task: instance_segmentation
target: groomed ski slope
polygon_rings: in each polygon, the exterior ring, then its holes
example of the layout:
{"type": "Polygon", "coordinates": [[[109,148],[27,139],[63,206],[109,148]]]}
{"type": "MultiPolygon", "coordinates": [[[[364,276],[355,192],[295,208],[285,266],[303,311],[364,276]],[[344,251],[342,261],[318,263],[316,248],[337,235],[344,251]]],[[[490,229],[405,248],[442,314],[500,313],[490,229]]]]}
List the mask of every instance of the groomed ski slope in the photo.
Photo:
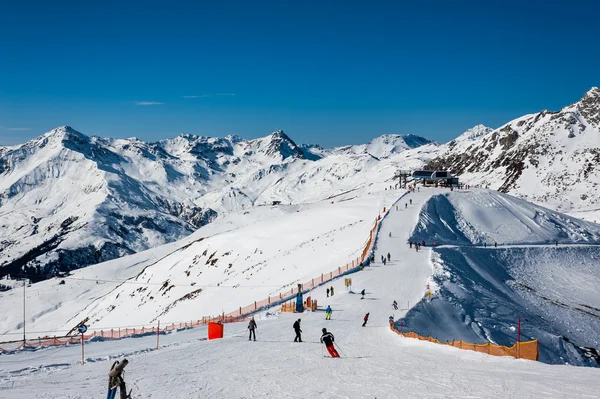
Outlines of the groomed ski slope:
{"type": "MultiPolygon", "coordinates": [[[[330,304],[334,311],[332,321],[324,321],[324,312],[297,314],[259,315],[258,319],[257,342],[247,342],[246,323],[225,325],[226,336],[223,340],[205,341],[206,329],[199,328],[162,337],[163,347],[157,351],[150,349],[157,344],[155,336],[86,345],[90,362],[83,367],[77,364],[80,347],[57,348],[2,357],[0,364],[0,397],[20,398],[79,398],[102,397],[106,395],[107,373],[114,358],[122,354],[129,358],[125,379],[133,390],[133,398],[474,398],[585,398],[596,397],[600,387],[600,371],[596,369],[549,365],[523,360],[495,357],[400,337],[389,330],[387,319],[392,313],[391,302],[396,298],[401,308],[421,298],[431,271],[428,248],[416,253],[405,244],[417,219],[419,208],[432,192],[423,191],[401,199],[399,211],[392,210],[383,223],[376,252],[376,264],[352,276],[353,291],[367,290],[366,298],[344,291],[343,279],[334,281],[335,296],[327,300],[324,287],[317,288],[311,294],[324,307],[330,304]],[[323,358],[323,346],[317,343],[323,326],[335,334],[342,359],[323,358]],[[293,343],[292,322],[301,316],[305,343],[293,343]],[[389,251],[393,260],[385,267],[377,260],[389,251]],[[367,327],[361,328],[362,318],[367,311],[371,314],[367,327]],[[408,198],[413,198],[413,205],[406,210],[402,207],[408,198]]],[[[406,309],[394,313],[395,319],[404,316],[406,309]]]]}

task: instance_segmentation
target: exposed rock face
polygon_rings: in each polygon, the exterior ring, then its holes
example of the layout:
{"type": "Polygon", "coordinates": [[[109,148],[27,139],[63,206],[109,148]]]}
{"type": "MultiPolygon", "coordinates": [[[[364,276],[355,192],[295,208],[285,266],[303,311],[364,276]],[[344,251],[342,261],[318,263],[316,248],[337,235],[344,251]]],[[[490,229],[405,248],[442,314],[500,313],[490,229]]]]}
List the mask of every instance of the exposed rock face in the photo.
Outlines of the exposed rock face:
{"type": "Polygon", "coordinates": [[[465,182],[487,185],[491,188],[521,196],[540,203],[544,203],[563,211],[597,207],[600,203],[600,193],[598,189],[600,176],[600,90],[592,87],[581,100],[556,112],[544,111],[516,119],[471,141],[441,147],[439,155],[425,166],[432,169],[449,169],[456,175],[460,175],[465,182]],[[585,200],[581,200],[581,193],[586,193],[585,200]]]}

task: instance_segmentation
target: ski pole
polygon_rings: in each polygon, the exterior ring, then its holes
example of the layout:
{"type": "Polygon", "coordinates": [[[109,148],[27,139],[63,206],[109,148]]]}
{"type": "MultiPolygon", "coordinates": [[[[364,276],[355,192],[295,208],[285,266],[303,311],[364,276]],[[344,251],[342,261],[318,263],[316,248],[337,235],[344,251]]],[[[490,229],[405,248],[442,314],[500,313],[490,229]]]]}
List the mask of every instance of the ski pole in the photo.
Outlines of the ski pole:
{"type": "Polygon", "coordinates": [[[334,343],[335,345],[340,351],[344,357],[347,357],[344,351],[342,350],[341,349],[337,343],[335,341],[334,343]]]}

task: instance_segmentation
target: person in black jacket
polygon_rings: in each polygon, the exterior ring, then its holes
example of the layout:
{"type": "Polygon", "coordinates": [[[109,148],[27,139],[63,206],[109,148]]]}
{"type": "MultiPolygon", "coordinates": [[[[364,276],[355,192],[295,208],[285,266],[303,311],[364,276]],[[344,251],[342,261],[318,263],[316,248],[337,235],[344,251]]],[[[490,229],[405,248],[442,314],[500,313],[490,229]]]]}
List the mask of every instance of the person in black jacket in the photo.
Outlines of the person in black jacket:
{"type": "Polygon", "coordinates": [[[300,325],[301,319],[298,319],[293,325],[296,335],[294,341],[295,342],[302,342],[301,335],[302,331],[300,327],[300,325]]]}
{"type": "Polygon", "coordinates": [[[323,334],[321,337],[320,342],[325,344],[327,349],[332,358],[338,357],[339,358],[340,357],[334,346],[334,337],[332,333],[328,332],[327,333],[326,327],[322,329],[323,334]]]}
{"type": "Polygon", "coordinates": [[[255,329],[257,329],[257,325],[253,317],[252,317],[250,321],[248,326],[249,334],[249,340],[253,339],[252,338],[253,336],[255,342],[256,340],[255,329]]]}

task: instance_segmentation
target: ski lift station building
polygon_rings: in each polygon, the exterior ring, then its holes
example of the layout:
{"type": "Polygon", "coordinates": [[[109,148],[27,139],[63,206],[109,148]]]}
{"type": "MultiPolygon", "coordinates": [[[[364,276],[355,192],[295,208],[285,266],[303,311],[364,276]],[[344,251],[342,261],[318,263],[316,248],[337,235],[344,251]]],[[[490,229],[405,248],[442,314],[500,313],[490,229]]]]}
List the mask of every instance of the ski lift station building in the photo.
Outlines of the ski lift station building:
{"type": "Polygon", "coordinates": [[[449,171],[423,170],[416,170],[412,172],[412,178],[416,180],[422,180],[423,184],[426,185],[432,184],[437,186],[438,185],[444,185],[450,187],[458,187],[459,183],[458,177],[453,177],[449,171]]]}

